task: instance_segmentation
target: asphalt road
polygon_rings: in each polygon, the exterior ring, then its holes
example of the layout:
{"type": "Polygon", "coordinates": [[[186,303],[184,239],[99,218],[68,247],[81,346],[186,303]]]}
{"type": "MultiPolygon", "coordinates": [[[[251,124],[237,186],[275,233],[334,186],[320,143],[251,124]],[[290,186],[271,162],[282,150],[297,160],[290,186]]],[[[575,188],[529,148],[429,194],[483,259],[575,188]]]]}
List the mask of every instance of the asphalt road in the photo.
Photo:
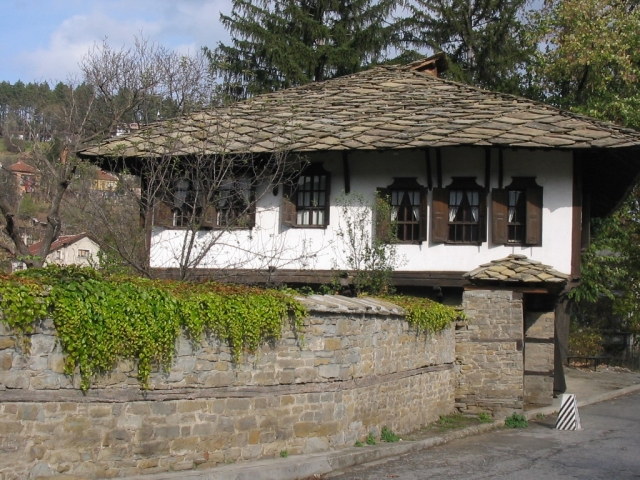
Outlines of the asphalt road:
{"type": "Polygon", "coordinates": [[[531,423],[527,429],[503,430],[457,440],[448,444],[376,464],[362,465],[341,473],[332,473],[321,478],[336,480],[376,480],[396,478],[401,480],[434,479],[563,479],[640,479],[640,392],[609,401],[581,408],[579,412],[581,416],[583,431],[559,431],[554,429],[555,417],[531,423]]]}

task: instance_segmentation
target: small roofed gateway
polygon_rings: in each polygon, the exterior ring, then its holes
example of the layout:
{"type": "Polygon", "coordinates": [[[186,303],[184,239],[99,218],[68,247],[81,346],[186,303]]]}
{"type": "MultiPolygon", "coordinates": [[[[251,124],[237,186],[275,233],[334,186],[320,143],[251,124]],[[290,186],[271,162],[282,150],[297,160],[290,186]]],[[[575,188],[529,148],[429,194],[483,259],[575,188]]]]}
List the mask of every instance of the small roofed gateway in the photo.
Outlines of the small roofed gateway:
{"type": "MultiPolygon", "coordinates": [[[[526,99],[484,90],[442,79],[436,75],[447,66],[442,54],[404,66],[380,66],[355,74],[263,95],[213,111],[198,112],[170,121],[162,122],[85,150],[81,155],[99,162],[117,157],[129,170],[140,172],[150,159],[158,165],[166,158],[183,159],[206,158],[211,166],[230,158],[238,159],[232,180],[218,182],[210,205],[197,206],[201,185],[188,176],[173,185],[174,196],[156,195],[146,216],[151,245],[150,264],[161,276],[177,277],[185,264],[184,245],[190,234],[184,223],[185,208],[200,215],[199,231],[190,244],[194,276],[204,278],[226,273],[235,281],[259,282],[267,279],[288,284],[329,282],[337,271],[350,271],[344,251],[345,210],[339,204],[343,194],[360,193],[368,205],[376,205],[376,195],[390,207],[374,209],[369,228],[374,235],[385,235],[385,225],[397,225],[395,243],[401,261],[392,273],[395,286],[439,291],[452,300],[484,290],[511,292],[520,312],[520,324],[501,340],[513,342],[514,358],[519,355],[523,368],[522,315],[553,312],[563,294],[579,281],[581,249],[588,243],[590,218],[608,215],[623,199],[640,174],[640,133],[526,99]],[[554,280],[540,278],[550,272],[511,276],[473,273],[479,266],[510,257],[548,265],[554,280]],[[274,157],[300,160],[292,181],[265,185],[253,181],[249,165],[273,162],[274,157]],[[241,194],[227,194],[233,184],[241,194]]],[[[537,374],[537,378],[553,378],[553,367],[537,374]]],[[[548,335],[553,360],[553,332],[548,335]]],[[[563,312],[561,330],[568,328],[563,312]]]]}

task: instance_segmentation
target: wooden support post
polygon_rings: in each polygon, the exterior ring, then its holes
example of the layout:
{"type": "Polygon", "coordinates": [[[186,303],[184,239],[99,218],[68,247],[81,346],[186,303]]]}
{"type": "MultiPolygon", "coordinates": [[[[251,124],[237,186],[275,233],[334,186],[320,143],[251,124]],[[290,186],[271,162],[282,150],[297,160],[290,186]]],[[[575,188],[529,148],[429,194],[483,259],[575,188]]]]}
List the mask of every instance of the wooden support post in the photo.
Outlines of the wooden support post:
{"type": "Polygon", "coordinates": [[[485,151],[485,192],[489,193],[490,189],[491,167],[491,148],[486,146],[485,151]]]}
{"type": "Polygon", "coordinates": [[[431,165],[431,149],[427,148],[425,151],[426,172],[427,178],[427,186],[429,190],[433,190],[433,183],[431,165]]]}
{"type": "Polygon", "coordinates": [[[437,188],[442,188],[442,166],[441,149],[437,147],[436,152],[436,156],[437,184],[437,188]]]}
{"type": "Polygon", "coordinates": [[[347,151],[343,151],[343,163],[344,185],[344,189],[346,194],[350,194],[350,174],[348,158],[348,153],[347,151]]]}
{"type": "Polygon", "coordinates": [[[498,176],[498,188],[501,189],[503,188],[504,176],[504,172],[503,153],[503,149],[499,147],[499,155],[498,176]]]}
{"type": "Polygon", "coordinates": [[[574,279],[580,277],[581,269],[582,232],[582,170],[581,159],[578,153],[573,152],[573,191],[572,214],[572,240],[571,263],[571,274],[574,279]]]}

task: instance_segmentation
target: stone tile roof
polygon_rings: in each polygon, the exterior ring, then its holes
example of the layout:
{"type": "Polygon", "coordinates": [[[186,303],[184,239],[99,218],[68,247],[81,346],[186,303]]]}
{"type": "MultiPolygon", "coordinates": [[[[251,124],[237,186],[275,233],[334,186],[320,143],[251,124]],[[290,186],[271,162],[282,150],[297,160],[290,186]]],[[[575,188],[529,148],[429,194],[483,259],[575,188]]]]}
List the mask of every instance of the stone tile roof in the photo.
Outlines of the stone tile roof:
{"type": "Polygon", "coordinates": [[[231,153],[256,153],[283,150],[303,152],[334,150],[381,150],[468,145],[544,148],[640,147],[640,133],[564,111],[541,103],[518,97],[491,92],[438,78],[408,66],[381,66],[355,74],[263,95],[212,111],[201,111],[170,121],[160,122],[81,152],[80,156],[144,156],[231,153]]]}
{"type": "Polygon", "coordinates": [[[507,257],[484,264],[478,268],[463,275],[463,277],[474,283],[479,283],[502,282],[532,284],[553,283],[557,284],[562,283],[566,283],[571,277],[555,270],[551,266],[542,264],[541,262],[529,259],[524,255],[512,254],[507,257]]]}

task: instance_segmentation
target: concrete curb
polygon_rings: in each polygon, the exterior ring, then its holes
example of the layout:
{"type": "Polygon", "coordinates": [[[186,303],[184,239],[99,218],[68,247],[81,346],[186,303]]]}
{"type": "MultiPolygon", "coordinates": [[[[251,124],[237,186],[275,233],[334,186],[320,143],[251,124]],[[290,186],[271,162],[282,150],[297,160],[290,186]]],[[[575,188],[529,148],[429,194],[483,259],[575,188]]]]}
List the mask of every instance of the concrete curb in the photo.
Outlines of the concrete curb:
{"type": "MultiPolygon", "coordinates": [[[[491,431],[505,426],[502,418],[497,418],[494,422],[468,427],[424,440],[393,443],[384,443],[372,446],[342,448],[340,450],[293,456],[289,458],[280,458],[225,465],[200,471],[169,472],[128,477],[122,480],[299,480],[318,475],[322,475],[353,466],[411,453],[446,443],[456,439],[491,431]]],[[[640,383],[591,397],[577,402],[580,407],[608,400],[640,390],[640,383]]],[[[529,419],[534,419],[538,414],[549,415],[557,412],[558,406],[550,406],[527,411],[523,414],[529,419]]]]}
{"type": "MultiPolygon", "coordinates": [[[[630,385],[630,386],[596,395],[582,400],[578,399],[577,406],[581,407],[605,401],[640,390],[640,384],[630,385]]],[[[554,406],[543,407],[536,409],[525,411],[524,414],[528,419],[534,419],[538,414],[546,415],[550,415],[558,412],[559,406],[554,405],[554,406]]]]}
{"type": "Polygon", "coordinates": [[[124,480],[294,480],[303,479],[315,475],[321,475],[360,464],[372,462],[386,458],[399,456],[449,442],[455,439],[491,431],[504,425],[499,419],[492,423],[476,425],[447,433],[440,436],[418,441],[406,441],[394,443],[381,443],[373,446],[351,447],[333,451],[293,456],[289,458],[278,458],[226,465],[201,471],[167,472],[163,473],[128,477],[124,480]]]}

